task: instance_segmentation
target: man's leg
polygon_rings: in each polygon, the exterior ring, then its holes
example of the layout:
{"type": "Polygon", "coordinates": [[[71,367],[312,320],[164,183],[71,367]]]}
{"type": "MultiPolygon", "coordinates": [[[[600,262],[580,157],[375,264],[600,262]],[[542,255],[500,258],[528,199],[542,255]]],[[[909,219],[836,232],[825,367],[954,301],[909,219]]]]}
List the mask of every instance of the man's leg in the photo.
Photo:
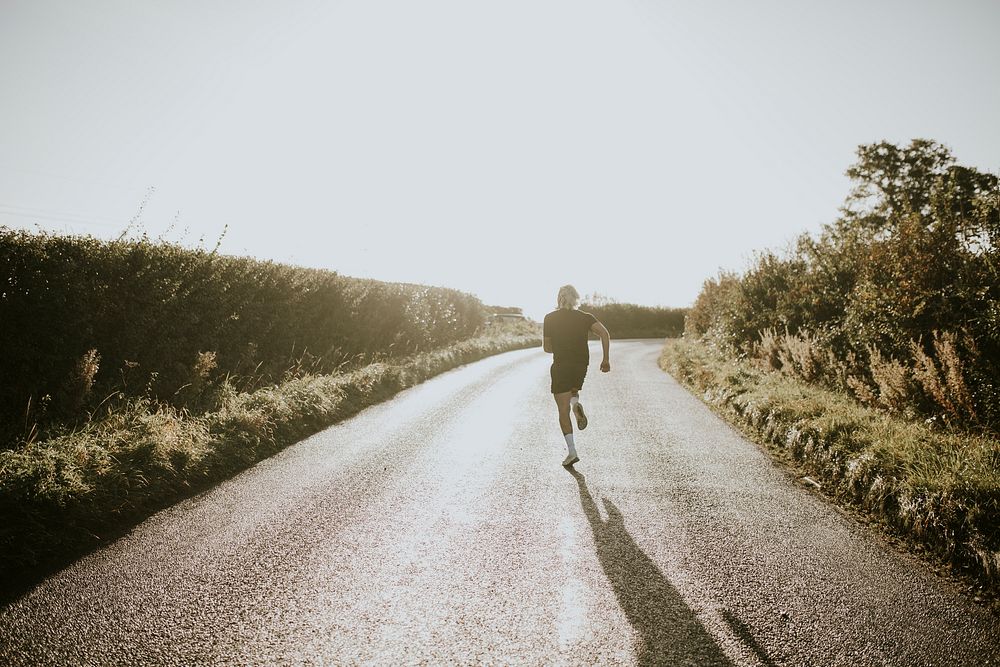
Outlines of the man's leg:
{"type": "Polygon", "coordinates": [[[568,453],[562,465],[570,465],[579,460],[576,452],[573,432],[573,428],[570,416],[570,404],[571,392],[564,392],[562,393],[553,394],[558,410],[560,427],[566,441],[568,453]]]}
{"type": "Polygon", "coordinates": [[[553,394],[557,406],[559,418],[559,422],[561,430],[564,435],[572,435],[573,431],[573,427],[570,417],[571,408],[570,407],[571,392],[553,394]]]}
{"type": "Polygon", "coordinates": [[[569,403],[571,411],[576,417],[578,430],[584,430],[588,424],[588,420],[582,404],[579,401],[579,389],[572,389],[569,403]]]}

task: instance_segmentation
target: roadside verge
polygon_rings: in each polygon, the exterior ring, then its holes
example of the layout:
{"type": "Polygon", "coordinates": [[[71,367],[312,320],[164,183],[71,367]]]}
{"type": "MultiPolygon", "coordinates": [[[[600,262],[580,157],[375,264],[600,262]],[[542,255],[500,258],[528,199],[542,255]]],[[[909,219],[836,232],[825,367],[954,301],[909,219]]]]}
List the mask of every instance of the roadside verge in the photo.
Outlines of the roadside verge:
{"type": "Polygon", "coordinates": [[[746,360],[734,360],[704,344],[684,339],[667,340],[659,365],[742,432],[816,480],[824,494],[874,520],[921,551],[949,564],[956,573],[969,577],[971,595],[996,601],[1000,583],[1000,440],[981,435],[950,433],[861,406],[851,397],[801,382],[777,372],[764,370],[746,360]]]}
{"type": "Polygon", "coordinates": [[[447,370],[500,353],[541,345],[538,334],[500,333],[480,336],[436,350],[339,374],[307,375],[249,393],[230,392],[220,398],[218,409],[198,416],[140,398],[110,417],[67,434],[0,453],[0,600],[10,598],[29,588],[39,578],[114,537],[160,509],[223,480],[303,438],[447,370]]]}

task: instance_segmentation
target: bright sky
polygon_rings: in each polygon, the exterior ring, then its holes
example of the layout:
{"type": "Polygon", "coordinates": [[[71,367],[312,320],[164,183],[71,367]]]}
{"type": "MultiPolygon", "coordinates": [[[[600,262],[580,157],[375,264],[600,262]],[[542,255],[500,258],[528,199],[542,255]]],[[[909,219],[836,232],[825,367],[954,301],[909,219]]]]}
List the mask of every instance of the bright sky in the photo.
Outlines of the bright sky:
{"type": "Polygon", "coordinates": [[[718,268],[743,269],[754,250],[778,247],[834,218],[849,186],[843,173],[860,143],[931,138],[951,146],[960,162],[996,173],[1000,162],[1000,1],[811,1],[495,0],[224,2],[220,0],[2,1],[0,11],[0,224],[115,237],[154,187],[140,221],[151,236],[213,247],[226,225],[221,251],[337,270],[343,274],[450,286],[472,292],[489,304],[522,306],[536,319],[552,308],[560,284],[648,305],[687,306],[718,268]]]}

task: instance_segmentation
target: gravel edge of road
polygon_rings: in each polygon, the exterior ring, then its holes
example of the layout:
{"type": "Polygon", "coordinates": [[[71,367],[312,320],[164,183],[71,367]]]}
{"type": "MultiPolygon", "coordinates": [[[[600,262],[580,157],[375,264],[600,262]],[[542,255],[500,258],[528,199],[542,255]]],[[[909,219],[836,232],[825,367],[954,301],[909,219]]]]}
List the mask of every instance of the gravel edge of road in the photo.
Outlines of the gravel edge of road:
{"type": "Polygon", "coordinates": [[[836,481],[824,477],[821,467],[808,459],[802,460],[795,458],[786,446],[789,436],[801,438],[803,434],[794,423],[776,424],[769,420],[765,428],[753,423],[748,415],[734,406],[729,392],[724,385],[725,378],[707,377],[708,371],[700,378],[702,386],[672,367],[667,357],[668,338],[659,361],[660,369],[668,374],[734,429],[764,452],[800,485],[820,496],[831,505],[860,523],[870,527],[888,544],[901,553],[914,557],[938,575],[951,581],[972,601],[990,610],[1000,618],[1000,584],[990,580],[982,570],[973,566],[964,568],[930,544],[921,541],[919,537],[895,525],[885,517],[831,490],[836,481]]]}
{"type": "Polygon", "coordinates": [[[298,379],[253,394],[263,396],[253,407],[272,421],[265,430],[252,420],[220,419],[221,425],[203,429],[214,448],[203,457],[203,465],[190,467],[185,475],[172,471],[150,471],[147,493],[124,499],[114,493],[98,492],[83,498],[66,498],[61,506],[38,507],[32,494],[15,495],[9,488],[0,491],[0,503],[7,520],[0,530],[0,605],[17,599],[51,573],[120,536],[156,512],[214,486],[303,439],[390,398],[404,390],[450,370],[497,354],[540,346],[540,335],[487,335],[456,343],[443,349],[414,355],[395,363],[375,363],[347,374],[298,379]],[[305,388],[295,385],[313,384],[305,390],[324,400],[303,401],[297,410],[288,410],[282,388],[299,393],[305,388]]]}

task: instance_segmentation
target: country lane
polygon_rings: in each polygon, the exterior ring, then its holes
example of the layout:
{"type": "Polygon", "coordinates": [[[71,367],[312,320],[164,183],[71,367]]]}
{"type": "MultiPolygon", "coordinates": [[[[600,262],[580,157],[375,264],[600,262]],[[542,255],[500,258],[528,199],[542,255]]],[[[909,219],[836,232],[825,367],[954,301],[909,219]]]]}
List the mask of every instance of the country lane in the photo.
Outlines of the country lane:
{"type": "Polygon", "coordinates": [[[119,540],[83,558],[0,610],[0,663],[14,665],[606,664],[726,665],[995,665],[1000,651],[999,619],[964,598],[952,584],[809,491],[657,367],[661,341],[612,341],[612,373],[600,374],[596,347],[582,397],[591,425],[576,436],[581,460],[571,471],[560,466],[565,451],[548,385],[549,357],[537,349],[506,353],[444,374],[309,438],[210,490],[156,514],[119,540]]]}

